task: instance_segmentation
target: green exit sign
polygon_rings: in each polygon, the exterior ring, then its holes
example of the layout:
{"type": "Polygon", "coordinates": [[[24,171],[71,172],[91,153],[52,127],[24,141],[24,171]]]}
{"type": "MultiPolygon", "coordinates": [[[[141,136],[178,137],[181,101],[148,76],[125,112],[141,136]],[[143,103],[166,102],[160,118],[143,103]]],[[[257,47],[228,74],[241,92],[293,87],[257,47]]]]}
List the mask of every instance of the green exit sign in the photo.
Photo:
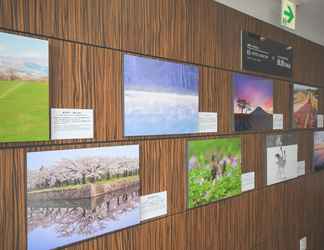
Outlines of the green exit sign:
{"type": "Polygon", "coordinates": [[[281,25],[282,25],[288,28],[295,30],[296,20],[296,4],[288,0],[282,0],[281,20],[281,25]]]}

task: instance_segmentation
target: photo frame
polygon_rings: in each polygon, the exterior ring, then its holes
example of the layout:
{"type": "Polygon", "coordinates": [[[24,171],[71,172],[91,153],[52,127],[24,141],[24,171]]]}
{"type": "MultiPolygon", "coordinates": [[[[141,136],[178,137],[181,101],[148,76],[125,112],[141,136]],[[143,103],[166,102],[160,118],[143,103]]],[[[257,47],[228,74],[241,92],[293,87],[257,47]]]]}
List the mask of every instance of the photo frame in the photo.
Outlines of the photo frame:
{"type": "Polygon", "coordinates": [[[178,135],[183,134],[199,133],[198,123],[199,115],[199,70],[197,66],[153,58],[128,54],[124,54],[123,75],[123,98],[124,116],[123,120],[125,137],[150,136],[178,135]]]}
{"type": "Polygon", "coordinates": [[[268,130],[273,129],[273,112],[274,108],[273,97],[274,82],[273,80],[261,77],[238,73],[234,73],[232,77],[232,96],[233,118],[233,127],[235,132],[249,131],[268,130]]]}
{"type": "Polygon", "coordinates": [[[187,174],[187,197],[188,208],[193,208],[205,205],[241,194],[242,159],[241,142],[241,137],[230,137],[228,138],[204,139],[191,140],[187,142],[187,160],[186,164],[187,174]]]}
{"type": "Polygon", "coordinates": [[[122,145],[118,146],[45,151],[33,152],[28,152],[26,157],[27,173],[26,215],[27,221],[27,236],[28,250],[42,250],[58,248],[120,230],[140,223],[140,210],[139,145],[122,145]]]}
{"type": "Polygon", "coordinates": [[[49,140],[49,133],[50,129],[49,120],[49,41],[27,36],[16,33],[8,33],[0,30],[0,117],[7,117],[0,123],[0,143],[9,142],[19,142],[42,141],[49,140]]]}
{"type": "Polygon", "coordinates": [[[320,88],[308,85],[298,84],[293,84],[292,105],[292,124],[293,128],[317,128],[317,115],[319,110],[320,94],[320,88]]]}
{"type": "Polygon", "coordinates": [[[266,135],[266,145],[265,151],[266,159],[266,183],[268,186],[289,180],[298,177],[298,143],[295,134],[291,133],[285,133],[283,134],[276,134],[266,135]]]}

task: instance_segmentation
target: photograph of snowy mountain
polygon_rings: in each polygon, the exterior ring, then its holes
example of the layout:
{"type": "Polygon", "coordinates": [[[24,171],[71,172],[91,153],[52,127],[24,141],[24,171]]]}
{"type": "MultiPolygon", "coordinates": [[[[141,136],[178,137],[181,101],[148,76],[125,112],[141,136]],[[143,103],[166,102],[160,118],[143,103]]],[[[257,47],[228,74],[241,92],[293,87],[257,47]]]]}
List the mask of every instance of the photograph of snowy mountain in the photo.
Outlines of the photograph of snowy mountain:
{"type": "Polygon", "coordinates": [[[234,74],[232,82],[233,90],[234,123],[235,131],[259,130],[266,129],[273,129],[273,81],[271,80],[244,74],[234,74]]]}
{"type": "Polygon", "coordinates": [[[109,147],[37,152],[31,152],[27,154],[27,208],[28,250],[49,250],[125,228],[140,223],[139,192],[140,188],[139,171],[139,145],[126,145],[109,147]]]}
{"type": "Polygon", "coordinates": [[[317,124],[317,115],[319,104],[319,88],[304,85],[294,84],[293,93],[293,112],[294,110],[293,117],[293,128],[316,128],[317,124]]]}
{"type": "Polygon", "coordinates": [[[150,58],[137,56],[126,54],[124,57],[124,132],[125,136],[139,136],[158,135],[181,134],[194,133],[198,132],[198,98],[199,71],[196,66],[176,63],[150,58]]]}
{"type": "Polygon", "coordinates": [[[0,116],[3,118],[0,124],[0,142],[23,141],[31,141],[48,140],[49,136],[49,110],[48,77],[49,73],[48,56],[48,41],[17,35],[0,32],[0,116]]]}

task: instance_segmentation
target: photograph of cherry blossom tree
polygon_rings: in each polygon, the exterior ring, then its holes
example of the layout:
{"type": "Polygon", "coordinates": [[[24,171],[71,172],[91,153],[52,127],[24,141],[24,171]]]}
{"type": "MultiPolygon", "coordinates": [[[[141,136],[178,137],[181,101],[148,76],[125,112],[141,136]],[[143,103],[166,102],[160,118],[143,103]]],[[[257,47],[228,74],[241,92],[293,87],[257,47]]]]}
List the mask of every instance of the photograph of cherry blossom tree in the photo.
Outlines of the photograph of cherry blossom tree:
{"type": "Polygon", "coordinates": [[[127,145],[97,148],[35,152],[27,153],[27,192],[28,250],[44,250],[56,248],[118,230],[140,223],[139,200],[139,191],[140,187],[139,176],[139,145],[127,145]]]}

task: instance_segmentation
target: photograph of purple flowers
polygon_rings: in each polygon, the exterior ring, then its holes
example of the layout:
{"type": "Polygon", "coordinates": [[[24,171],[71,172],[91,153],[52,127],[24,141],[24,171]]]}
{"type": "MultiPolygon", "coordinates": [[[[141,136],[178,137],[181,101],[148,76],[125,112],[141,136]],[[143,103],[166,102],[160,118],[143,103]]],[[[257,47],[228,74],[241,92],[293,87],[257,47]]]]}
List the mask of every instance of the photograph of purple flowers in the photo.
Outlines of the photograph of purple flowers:
{"type": "Polygon", "coordinates": [[[27,212],[28,250],[44,250],[56,248],[125,228],[140,223],[139,193],[140,189],[139,170],[139,145],[126,145],[108,147],[53,151],[31,152],[27,154],[27,212]]]}
{"type": "Polygon", "coordinates": [[[193,140],[188,142],[188,163],[187,167],[188,171],[188,207],[192,208],[204,205],[223,199],[237,195],[241,193],[241,177],[242,173],[241,166],[241,142],[240,137],[235,137],[233,138],[224,138],[201,140],[193,140]]]}
{"type": "Polygon", "coordinates": [[[234,121],[235,131],[245,131],[254,130],[273,129],[273,81],[268,79],[242,74],[234,74],[232,86],[233,86],[233,97],[234,117],[234,121]]]}
{"type": "Polygon", "coordinates": [[[198,67],[192,65],[170,62],[157,59],[126,54],[124,57],[124,136],[131,136],[167,135],[174,134],[188,134],[198,132],[198,117],[199,108],[198,100],[199,72],[198,67]]]}

